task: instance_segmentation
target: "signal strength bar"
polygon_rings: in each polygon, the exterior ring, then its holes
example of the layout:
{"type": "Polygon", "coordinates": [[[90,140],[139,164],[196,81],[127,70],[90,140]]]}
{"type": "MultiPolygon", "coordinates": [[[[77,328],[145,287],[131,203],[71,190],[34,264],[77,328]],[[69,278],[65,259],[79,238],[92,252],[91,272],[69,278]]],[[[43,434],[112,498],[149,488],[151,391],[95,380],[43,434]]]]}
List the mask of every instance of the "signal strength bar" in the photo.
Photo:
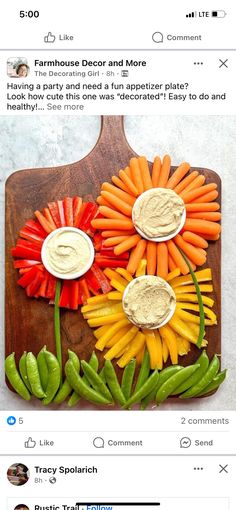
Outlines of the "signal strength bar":
{"type": "Polygon", "coordinates": [[[195,11],[193,12],[191,12],[185,15],[187,16],[185,17],[190,18],[197,17],[197,12],[195,11]]]}

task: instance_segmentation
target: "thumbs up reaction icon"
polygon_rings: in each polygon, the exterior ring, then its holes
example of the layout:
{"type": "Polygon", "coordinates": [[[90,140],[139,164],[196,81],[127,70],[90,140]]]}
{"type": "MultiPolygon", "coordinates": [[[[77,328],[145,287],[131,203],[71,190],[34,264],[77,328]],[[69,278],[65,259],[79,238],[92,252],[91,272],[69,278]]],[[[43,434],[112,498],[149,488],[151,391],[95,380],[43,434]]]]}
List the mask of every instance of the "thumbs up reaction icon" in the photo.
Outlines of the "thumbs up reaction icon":
{"type": "Polygon", "coordinates": [[[56,38],[56,36],[51,33],[53,32],[48,32],[48,33],[44,38],[44,42],[47,43],[54,43],[56,38]]]}
{"type": "Polygon", "coordinates": [[[32,437],[29,437],[27,441],[24,443],[24,447],[27,448],[34,448],[36,445],[36,441],[33,440],[32,437]]]}

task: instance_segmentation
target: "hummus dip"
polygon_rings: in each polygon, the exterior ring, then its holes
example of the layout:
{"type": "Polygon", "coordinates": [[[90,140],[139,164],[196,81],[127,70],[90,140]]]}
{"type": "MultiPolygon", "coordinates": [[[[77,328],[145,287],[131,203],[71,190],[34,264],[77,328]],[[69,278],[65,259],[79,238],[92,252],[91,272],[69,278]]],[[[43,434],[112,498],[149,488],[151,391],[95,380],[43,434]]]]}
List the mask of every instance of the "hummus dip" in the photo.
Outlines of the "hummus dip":
{"type": "Polygon", "coordinates": [[[84,269],[89,261],[91,256],[91,252],[89,244],[85,238],[80,233],[73,230],[63,230],[56,233],[48,240],[45,253],[48,265],[53,271],[63,275],[70,276],[72,277],[84,269]]]}
{"type": "Polygon", "coordinates": [[[176,300],[174,292],[170,285],[166,281],[159,277],[155,276],[143,276],[131,281],[126,289],[123,300],[123,307],[128,319],[137,326],[141,328],[153,329],[161,327],[161,326],[171,313],[173,314],[176,306],[176,300]]]}
{"type": "Polygon", "coordinates": [[[143,193],[138,199],[134,206],[132,215],[134,224],[136,226],[142,231],[144,235],[151,239],[155,238],[168,236],[176,232],[181,223],[182,218],[185,208],[183,200],[172,189],[158,188],[153,189],[143,193]]]}

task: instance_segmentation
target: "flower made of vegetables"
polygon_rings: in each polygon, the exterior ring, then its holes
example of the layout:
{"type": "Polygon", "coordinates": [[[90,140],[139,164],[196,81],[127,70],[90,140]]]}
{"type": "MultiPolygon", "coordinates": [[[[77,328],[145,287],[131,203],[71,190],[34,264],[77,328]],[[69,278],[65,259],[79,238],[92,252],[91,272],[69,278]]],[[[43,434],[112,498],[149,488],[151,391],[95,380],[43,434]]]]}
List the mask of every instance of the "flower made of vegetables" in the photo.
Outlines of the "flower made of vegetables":
{"type": "MultiPolygon", "coordinates": [[[[45,298],[54,303],[57,278],[47,270],[42,262],[42,247],[44,242],[52,232],[63,227],[74,227],[80,231],[84,232],[92,239],[95,250],[95,257],[94,262],[89,270],[81,278],[69,279],[62,279],[61,293],[60,295],[59,306],[75,310],[90,297],[97,294],[109,292],[111,288],[108,280],[99,266],[106,263],[107,256],[103,256],[103,252],[98,253],[97,248],[98,248],[95,229],[91,225],[91,220],[97,217],[98,211],[98,207],[95,203],[89,202],[83,202],[79,196],[72,197],[67,197],[63,200],[48,203],[48,207],[45,207],[42,212],[34,211],[35,219],[29,219],[20,230],[16,246],[12,248],[12,255],[14,258],[14,267],[19,270],[20,276],[17,283],[24,289],[28,297],[45,298]]],[[[127,255],[120,261],[120,265],[127,265],[127,255]]],[[[110,256],[109,261],[112,262],[112,253],[108,252],[110,256]]]]}
{"type": "MultiPolygon", "coordinates": [[[[110,285],[114,290],[102,296],[95,296],[88,299],[86,304],[81,310],[90,327],[95,328],[94,333],[97,340],[95,345],[98,350],[102,351],[106,350],[103,358],[111,360],[117,359],[118,366],[122,368],[127,365],[132,358],[136,358],[138,363],[141,363],[146,345],[149,352],[151,368],[160,370],[170,357],[172,364],[178,364],[178,355],[184,355],[188,353],[192,344],[196,345],[198,340],[201,321],[196,285],[199,289],[203,305],[203,321],[204,325],[202,335],[201,347],[206,346],[208,342],[204,339],[205,333],[205,326],[211,326],[217,323],[216,316],[212,309],[214,303],[213,299],[204,294],[213,292],[211,268],[207,268],[195,273],[194,278],[198,283],[194,286],[192,275],[180,276],[180,269],[175,269],[167,275],[166,280],[174,292],[176,300],[176,306],[173,316],[164,326],[153,330],[136,326],[130,321],[125,312],[122,299],[126,288],[133,279],[130,273],[124,268],[118,268],[114,271],[108,267],[104,272],[110,281],[110,285]]],[[[146,261],[142,262],[135,276],[139,277],[146,274],[146,261]]]]}
{"type": "MultiPolygon", "coordinates": [[[[155,157],[151,172],[146,157],[132,158],[129,165],[123,170],[119,170],[119,177],[115,175],[112,178],[112,184],[106,181],[102,185],[100,195],[97,200],[101,217],[92,220],[92,226],[101,231],[102,244],[103,248],[114,249],[114,254],[120,258],[124,252],[131,251],[127,268],[130,273],[134,274],[142,258],[147,260],[147,274],[160,276],[166,278],[169,271],[179,268],[183,275],[188,274],[189,268],[181,252],[185,254],[193,270],[205,263],[207,254],[208,241],[216,241],[219,237],[221,228],[219,224],[221,217],[219,210],[220,206],[216,201],[218,196],[217,185],[213,183],[205,184],[206,177],[197,171],[191,171],[188,163],[184,162],[171,174],[171,161],[169,155],[165,155],[162,162],[159,157],[155,157]],[[176,199],[181,199],[186,213],[186,220],[177,235],[169,236],[168,240],[156,242],[144,236],[135,224],[133,212],[136,202],[145,192],[160,189],[170,191],[176,199]]],[[[160,222],[165,224],[165,206],[160,214],[160,222]]],[[[155,210],[153,216],[155,221],[155,210]]],[[[148,224],[148,215],[146,221],[148,224]]]]}

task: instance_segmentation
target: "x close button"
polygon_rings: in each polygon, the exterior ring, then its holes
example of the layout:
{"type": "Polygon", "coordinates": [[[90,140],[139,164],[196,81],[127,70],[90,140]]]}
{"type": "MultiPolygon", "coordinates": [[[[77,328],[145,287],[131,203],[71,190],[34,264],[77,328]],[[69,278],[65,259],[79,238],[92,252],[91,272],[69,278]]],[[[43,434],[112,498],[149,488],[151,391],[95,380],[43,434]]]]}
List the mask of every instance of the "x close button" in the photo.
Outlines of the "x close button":
{"type": "Polygon", "coordinates": [[[224,60],[220,59],[219,60],[220,63],[219,68],[225,67],[228,68],[227,61],[228,63],[228,59],[224,60]]]}
{"type": "Polygon", "coordinates": [[[228,469],[227,471],[228,465],[229,464],[222,466],[220,463],[219,465],[219,469],[220,467],[219,472],[219,473],[223,473],[223,472],[228,474],[228,469]]]}

